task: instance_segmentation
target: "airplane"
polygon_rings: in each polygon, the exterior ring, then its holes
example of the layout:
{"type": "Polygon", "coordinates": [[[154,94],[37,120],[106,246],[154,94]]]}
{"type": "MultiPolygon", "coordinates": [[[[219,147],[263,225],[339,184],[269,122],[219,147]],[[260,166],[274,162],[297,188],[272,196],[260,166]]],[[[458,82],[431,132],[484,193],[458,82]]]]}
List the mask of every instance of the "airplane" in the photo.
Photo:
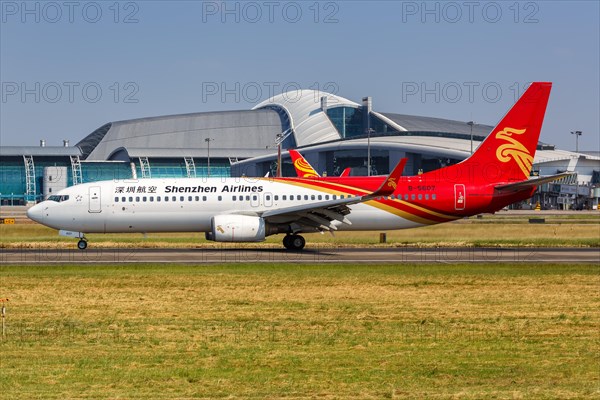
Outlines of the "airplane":
{"type": "Polygon", "coordinates": [[[533,82],[510,110],[470,157],[459,163],[415,176],[401,176],[407,160],[403,158],[388,176],[352,177],[317,177],[204,178],[120,180],[86,183],[64,189],[28,210],[27,215],[32,220],[58,230],[60,235],[77,238],[79,250],[87,249],[87,233],[152,232],[205,232],[206,239],[218,242],[259,242],[273,234],[285,234],[282,245],[289,250],[302,251],[306,242],[301,233],[353,230],[390,230],[412,228],[447,222],[482,213],[492,213],[510,204],[530,198],[538,186],[570,175],[565,173],[545,177],[529,178],[552,84],[548,82],[533,82]]]}

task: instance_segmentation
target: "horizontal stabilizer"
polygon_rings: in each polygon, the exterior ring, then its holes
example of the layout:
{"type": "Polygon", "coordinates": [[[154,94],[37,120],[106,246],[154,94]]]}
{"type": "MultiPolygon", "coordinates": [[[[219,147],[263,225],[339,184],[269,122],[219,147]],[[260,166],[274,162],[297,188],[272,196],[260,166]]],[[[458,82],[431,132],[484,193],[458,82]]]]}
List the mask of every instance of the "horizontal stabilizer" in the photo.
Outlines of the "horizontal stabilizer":
{"type": "Polygon", "coordinates": [[[540,185],[554,181],[573,175],[573,173],[568,172],[554,175],[540,178],[534,178],[515,183],[503,184],[495,186],[495,189],[499,191],[517,191],[526,189],[536,187],[540,185]]]}

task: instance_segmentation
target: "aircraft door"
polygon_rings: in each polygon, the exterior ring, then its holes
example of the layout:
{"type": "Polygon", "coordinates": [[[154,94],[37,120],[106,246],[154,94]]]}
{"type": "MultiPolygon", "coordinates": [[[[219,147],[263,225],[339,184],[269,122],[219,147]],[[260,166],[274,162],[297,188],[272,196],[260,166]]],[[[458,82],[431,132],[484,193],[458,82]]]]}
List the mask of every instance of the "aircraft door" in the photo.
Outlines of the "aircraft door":
{"type": "Polygon", "coordinates": [[[466,196],[465,185],[463,184],[455,184],[454,186],[455,198],[455,210],[463,210],[465,209],[466,201],[466,196]]]}
{"type": "Polygon", "coordinates": [[[101,206],[101,193],[100,186],[93,186],[89,188],[89,212],[92,213],[99,213],[102,211],[101,206]]]}

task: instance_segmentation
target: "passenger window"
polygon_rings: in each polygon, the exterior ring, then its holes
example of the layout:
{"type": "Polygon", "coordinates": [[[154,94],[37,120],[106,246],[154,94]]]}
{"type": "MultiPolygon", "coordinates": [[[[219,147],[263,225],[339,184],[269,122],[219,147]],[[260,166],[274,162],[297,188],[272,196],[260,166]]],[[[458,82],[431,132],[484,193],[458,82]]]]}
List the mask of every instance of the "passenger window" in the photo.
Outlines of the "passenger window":
{"type": "Polygon", "coordinates": [[[236,196],[232,196],[232,200],[235,201],[236,201],[236,196]]]}
{"type": "Polygon", "coordinates": [[[119,198],[117,197],[115,197],[114,201],[117,202],[119,202],[119,198]]]}
{"type": "Polygon", "coordinates": [[[333,195],[332,198],[334,200],[338,199],[337,198],[337,195],[333,195]]]}
{"type": "Polygon", "coordinates": [[[309,196],[308,198],[308,195],[305,195],[304,198],[304,200],[308,200],[309,196]]]}
{"type": "Polygon", "coordinates": [[[197,203],[200,199],[200,197],[199,196],[195,196],[195,200],[197,203]]]}
{"type": "Polygon", "coordinates": [[[282,195],[282,200],[285,200],[283,201],[287,200],[287,195],[282,195]]]}
{"type": "Polygon", "coordinates": [[[432,194],[432,200],[436,200],[436,194],[432,194]]]}
{"type": "Polygon", "coordinates": [[[218,197],[218,201],[222,201],[222,196],[219,195],[218,197]]]}
{"type": "Polygon", "coordinates": [[[411,196],[411,200],[415,200],[415,194],[412,194],[411,196]]]}
{"type": "Polygon", "coordinates": [[[123,202],[127,201],[126,200],[126,197],[122,197],[121,200],[123,202]]]}
{"type": "Polygon", "coordinates": [[[156,201],[159,202],[161,201],[161,197],[159,196],[157,196],[156,201]]]}
{"type": "Polygon", "coordinates": [[[250,197],[248,194],[246,197],[246,201],[250,201],[250,197]]]}
{"type": "Polygon", "coordinates": [[[205,196],[202,197],[203,201],[207,201],[207,197],[205,196]]]}
{"type": "Polygon", "coordinates": [[[344,195],[340,195],[340,199],[344,199],[344,195]]]}
{"type": "Polygon", "coordinates": [[[169,197],[167,196],[165,196],[165,202],[168,202],[169,201],[169,197]]]}
{"type": "Polygon", "coordinates": [[[147,201],[147,197],[144,196],[142,199],[144,203],[145,202],[147,201]]]}
{"type": "Polygon", "coordinates": [[[180,196],[180,201],[183,202],[184,200],[184,196],[180,196]]]}
{"type": "Polygon", "coordinates": [[[270,201],[271,200],[271,196],[270,195],[266,195],[265,197],[266,201],[270,201]]]}
{"type": "Polygon", "coordinates": [[[133,202],[133,197],[129,197],[129,202],[133,202]]]}
{"type": "Polygon", "coordinates": [[[150,202],[154,202],[154,197],[152,196],[150,196],[149,199],[150,202]]]}
{"type": "Polygon", "coordinates": [[[255,195],[253,195],[252,198],[253,201],[256,201],[257,200],[257,196],[255,195]]]}
{"type": "Polygon", "coordinates": [[[329,195],[325,195],[325,200],[329,200],[329,195]]]}
{"type": "Polygon", "coordinates": [[[404,195],[404,200],[408,200],[409,199],[409,195],[407,194],[404,195]]]}
{"type": "Polygon", "coordinates": [[[418,194],[418,199],[421,200],[422,200],[422,194],[418,194]]]}
{"type": "Polygon", "coordinates": [[[188,202],[189,200],[191,202],[193,198],[191,197],[193,196],[189,196],[188,198],[188,202]]]}
{"type": "Polygon", "coordinates": [[[315,195],[311,195],[311,200],[315,200],[315,195]]]}
{"type": "Polygon", "coordinates": [[[425,194],[425,200],[429,200],[429,194],[425,194]]]}
{"type": "Polygon", "coordinates": [[[322,200],[322,195],[318,195],[318,200],[322,200]]]}
{"type": "Polygon", "coordinates": [[[135,200],[136,202],[140,202],[140,197],[138,196],[136,196],[135,200]]]}
{"type": "Polygon", "coordinates": [[[278,201],[279,200],[279,196],[277,195],[275,195],[274,198],[275,201],[278,201]]]}

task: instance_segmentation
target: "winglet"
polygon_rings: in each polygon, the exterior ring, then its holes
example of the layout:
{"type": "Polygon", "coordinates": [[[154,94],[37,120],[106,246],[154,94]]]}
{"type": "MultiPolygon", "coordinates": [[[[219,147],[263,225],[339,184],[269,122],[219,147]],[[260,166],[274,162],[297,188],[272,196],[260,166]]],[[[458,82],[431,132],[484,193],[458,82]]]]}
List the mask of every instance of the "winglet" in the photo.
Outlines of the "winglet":
{"type": "Polygon", "coordinates": [[[298,151],[294,150],[289,150],[289,153],[292,159],[294,167],[299,178],[307,178],[318,177],[320,176],[314,169],[298,151]]]}
{"type": "Polygon", "coordinates": [[[388,176],[378,190],[367,196],[370,198],[372,197],[387,196],[392,195],[396,188],[403,171],[408,159],[403,157],[400,161],[388,176]]]}
{"type": "Polygon", "coordinates": [[[350,175],[351,169],[352,168],[348,167],[344,169],[340,176],[341,177],[346,177],[350,175]]]}

